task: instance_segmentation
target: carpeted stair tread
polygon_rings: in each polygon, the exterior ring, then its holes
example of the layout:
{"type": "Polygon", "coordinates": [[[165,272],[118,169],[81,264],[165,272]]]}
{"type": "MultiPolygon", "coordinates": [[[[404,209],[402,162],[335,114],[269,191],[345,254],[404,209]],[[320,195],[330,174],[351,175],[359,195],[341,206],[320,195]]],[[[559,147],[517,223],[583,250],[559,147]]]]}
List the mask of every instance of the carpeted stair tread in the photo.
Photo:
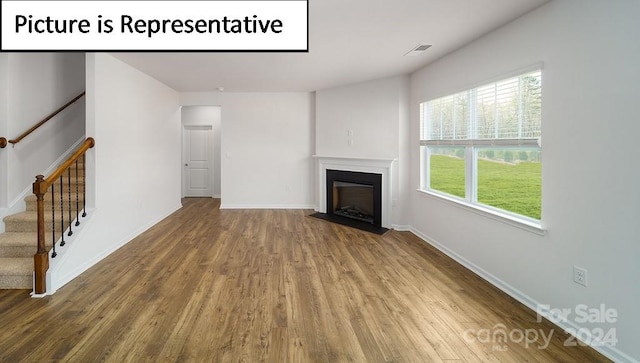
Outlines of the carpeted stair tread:
{"type": "MultiPolygon", "coordinates": [[[[24,211],[26,212],[22,212],[14,214],[4,217],[3,221],[5,222],[5,225],[9,225],[10,223],[17,222],[24,222],[22,221],[31,222],[37,222],[37,215],[35,212],[29,211],[24,211]]],[[[49,217],[45,213],[45,218],[49,217]]]]}
{"type": "MultiPolygon", "coordinates": [[[[0,247],[24,247],[37,246],[37,233],[33,232],[6,232],[4,233],[0,233],[0,247]]],[[[46,244],[47,247],[51,247],[52,243],[51,240],[51,236],[50,232],[45,234],[46,244]]],[[[58,237],[59,239],[59,233],[57,233],[58,237]]],[[[1,255],[0,257],[7,257],[1,255]]]]}
{"type": "MultiPolygon", "coordinates": [[[[1,234],[0,235],[0,247],[4,246],[9,247],[27,247],[32,246],[35,248],[37,245],[37,234],[32,232],[6,232],[1,234]]],[[[0,256],[1,257],[5,256],[0,256]]]]}
{"type": "MultiPolygon", "coordinates": [[[[0,257],[33,257],[37,250],[37,234],[34,232],[8,232],[0,234],[0,257]]],[[[48,245],[51,246],[51,238],[45,238],[49,241],[48,245]]]]}
{"type": "MultiPolygon", "coordinates": [[[[32,222],[37,222],[37,213],[34,211],[26,211],[7,216],[3,219],[6,225],[12,222],[23,222],[21,221],[29,222],[34,221],[32,222]]],[[[50,211],[44,215],[46,222],[47,220],[50,222],[52,217],[50,211]]],[[[60,215],[60,211],[56,209],[56,220],[59,221],[60,215]]],[[[68,217],[68,211],[69,210],[65,209],[64,215],[66,221],[68,217]]],[[[75,218],[75,208],[72,208],[72,217],[75,218]]]]}
{"type": "MultiPolygon", "coordinates": [[[[70,197],[67,191],[63,194],[62,200],[66,211],[69,207],[69,200],[71,200],[71,209],[75,211],[76,207],[82,209],[83,205],[82,194],[76,194],[74,190],[70,197]]],[[[57,193],[53,202],[51,196],[48,192],[44,198],[44,208],[50,211],[53,204],[58,212],[60,205],[60,197],[57,193]]],[[[35,195],[30,195],[24,198],[26,206],[26,211],[37,211],[37,199],[35,195]]]]}
{"type": "Polygon", "coordinates": [[[4,257],[0,257],[0,289],[32,289],[33,283],[33,270],[34,266],[33,257],[16,258],[4,257]]]}
{"type": "MultiPolygon", "coordinates": [[[[28,211],[7,216],[3,219],[5,224],[5,232],[22,232],[37,231],[37,213],[34,211],[28,211]]],[[[45,220],[44,225],[46,231],[52,231],[52,217],[50,211],[45,214],[45,220]]],[[[60,212],[56,210],[56,230],[58,230],[60,223],[60,212]]],[[[65,225],[68,225],[68,210],[65,210],[64,216],[65,218],[65,225]]],[[[72,219],[75,219],[75,207],[72,210],[72,219]]]]}
{"type": "Polygon", "coordinates": [[[33,271],[34,266],[34,262],[33,257],[24,257],[20,258],[12,257],[0,257],[0,276],[14,276],[27,275],[31,276],[33,271]]]}
{"type": "MultiPolygon", "coordinates": [[[[68,192],[69,191],[65,190],[64,189],[63,197],[63,201],[64,201],[68,202],[71,197],[72,202],[76,202],[76,195],[80,201],[81,203],[82,199],[82,193],[78,194],[75,193],[75,189],[72,188],[72,192],[70,196],[68,192]]],[[[35,203],[37,201],[37,197],[36,196],[32,194],[24,198],[24,201],[28,203],[31,202],[35,203]]],[[[45,194],[44,198],[45,202],[50,202],[51,200],[51,194],[50,192],[46,194],[45,194]]],[[[56,202],[60,203],[60,197],[59,192],[56,192],[55,198],[56,202]]]]}

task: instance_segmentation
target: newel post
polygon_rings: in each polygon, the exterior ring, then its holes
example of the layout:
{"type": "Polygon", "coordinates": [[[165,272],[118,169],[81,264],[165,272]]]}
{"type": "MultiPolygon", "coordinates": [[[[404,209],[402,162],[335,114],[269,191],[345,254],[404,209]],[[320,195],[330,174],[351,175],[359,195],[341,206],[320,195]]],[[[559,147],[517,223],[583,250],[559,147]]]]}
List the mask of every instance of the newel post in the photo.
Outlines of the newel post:
{"type": "Polygon", "coordinates": [[[48,187],[43,175],[38,175],[35,182],[33,184],[33,192],[36,196],[37,212],[37,252],[34,256],[34,267],[35,275],[34,290],[35,294],[42,294],[46,292],[46,275],[49,265],[48,252],[45,245],[44,197],[48,187]]]}

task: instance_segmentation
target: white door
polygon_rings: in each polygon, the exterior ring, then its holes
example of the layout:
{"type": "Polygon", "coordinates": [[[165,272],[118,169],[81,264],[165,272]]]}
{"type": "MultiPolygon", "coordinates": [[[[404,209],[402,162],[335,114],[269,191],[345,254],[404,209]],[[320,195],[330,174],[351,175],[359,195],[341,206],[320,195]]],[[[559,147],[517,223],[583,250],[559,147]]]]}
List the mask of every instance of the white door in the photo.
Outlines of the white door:
{"type": "Polygon", "coordinates": [[[212,182],[213,178],[212,174],[213,170],[212,165],[212,126],[185,126],[183,132],[183,178],[186,197],[212,197],[213,193],[212,182]]]}

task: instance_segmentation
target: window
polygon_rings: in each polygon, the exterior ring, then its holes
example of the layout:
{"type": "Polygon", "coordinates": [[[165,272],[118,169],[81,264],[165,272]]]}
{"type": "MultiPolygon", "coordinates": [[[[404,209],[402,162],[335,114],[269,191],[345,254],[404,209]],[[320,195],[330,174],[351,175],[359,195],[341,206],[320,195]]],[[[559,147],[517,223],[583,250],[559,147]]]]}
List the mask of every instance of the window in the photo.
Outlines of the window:
{"type": "Polygon", "coordinates": [[[538,70],[425,102],[420,104],[421,126],[421,190],[447,196],[451,199],[482,207],[483,210],[496,211],[520,219],[540,221],[541,217],[541,71],[538,70]]]}

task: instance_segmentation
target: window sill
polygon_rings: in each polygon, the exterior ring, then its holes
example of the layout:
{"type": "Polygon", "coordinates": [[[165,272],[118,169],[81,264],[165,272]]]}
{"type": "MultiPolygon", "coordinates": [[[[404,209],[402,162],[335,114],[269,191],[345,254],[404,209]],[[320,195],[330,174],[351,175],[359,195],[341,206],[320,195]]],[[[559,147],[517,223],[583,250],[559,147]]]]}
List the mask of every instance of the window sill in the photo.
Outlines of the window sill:
{"type": "Polygon", "coordinates": [[[532,233],[542,236],[546,234],[547,230],[542,227],[541,223],[515,217],[492,209],[469,203],[463,200],[458,199],[441,194],[423,190],[417,189],[418,192],[431,198],[433,198],[475,213],[494,220],[507,224],[532,233]]]}

